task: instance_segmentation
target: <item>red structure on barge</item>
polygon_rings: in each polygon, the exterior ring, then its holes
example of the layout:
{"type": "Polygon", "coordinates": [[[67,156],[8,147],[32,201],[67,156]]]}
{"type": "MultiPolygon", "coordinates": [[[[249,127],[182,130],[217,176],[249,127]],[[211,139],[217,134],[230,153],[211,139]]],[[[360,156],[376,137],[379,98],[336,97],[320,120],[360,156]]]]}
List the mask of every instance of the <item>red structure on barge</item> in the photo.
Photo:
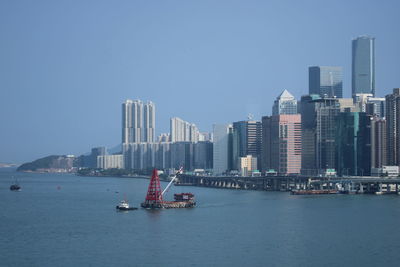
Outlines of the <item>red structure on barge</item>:
{"type": "Polygon", "coordinates": [[[172,179],[164,191],[161,190],[160,181],[158,174],[157,169],[154,169],[152,175],[150,182],[145,200],[141,205],[141,207],[149,209],[170,208],[185,208],[194,207],[196,204],[193,193],[188,193],[174,194],[175,201],[163,201],[163,194],[165,193],[176,177],[172,179]]]}

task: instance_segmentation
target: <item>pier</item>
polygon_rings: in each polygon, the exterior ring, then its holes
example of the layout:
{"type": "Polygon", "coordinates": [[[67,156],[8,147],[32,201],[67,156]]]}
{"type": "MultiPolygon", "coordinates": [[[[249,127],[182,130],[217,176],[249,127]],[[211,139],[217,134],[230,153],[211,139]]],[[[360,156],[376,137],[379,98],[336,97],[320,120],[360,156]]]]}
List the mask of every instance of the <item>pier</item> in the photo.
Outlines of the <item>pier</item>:
{"type": "Polygon", "coordinates": [[[343,192],[365,194],[400,194],[400,177],[391,178],[387,177],[362,177],[358,176],[350,177],[339,177],[295,176],[271,176],[251,177],[229,176],[203,176],[180,174],[175,184],[178,186],[193,186],[208,187],[226,189],[256,190],[271,191],[278,191],[307,190],[339,189],[343,192]]]}

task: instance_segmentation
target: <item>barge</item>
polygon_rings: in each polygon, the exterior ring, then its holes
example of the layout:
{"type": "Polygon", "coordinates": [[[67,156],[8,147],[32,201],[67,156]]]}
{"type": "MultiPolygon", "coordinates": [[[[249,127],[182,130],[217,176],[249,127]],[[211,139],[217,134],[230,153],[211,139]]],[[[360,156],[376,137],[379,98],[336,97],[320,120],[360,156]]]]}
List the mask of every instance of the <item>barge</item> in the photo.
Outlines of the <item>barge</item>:
{"type": "MultiPolygon", "coordinates": [[[[196,206],[194,194],[190,193],[184,193],[174,194],[174,201],[164,201],[163,196],[168,190],[176,178],[176,174],[172,179],[165,189],[161,192],[160,180],[156,169],[154,169],[150,182],[145,200],[140,206],[147,209],[158,209],[165,208],[163,209],[178,208],[191,208],[196,206]]],[[[177,174],[182,171],[181,167],[177,174]]]]}
{"type": "Polygon", "coordinates": [[[293,195],[312,195],[329,194],[338,194],[339,192],[338,190],[330,189],[326,189],[314,190],[316,189],[310,190],[306,190],[306,189],[304,190],[292,190],[291,193],[293,195]]]}

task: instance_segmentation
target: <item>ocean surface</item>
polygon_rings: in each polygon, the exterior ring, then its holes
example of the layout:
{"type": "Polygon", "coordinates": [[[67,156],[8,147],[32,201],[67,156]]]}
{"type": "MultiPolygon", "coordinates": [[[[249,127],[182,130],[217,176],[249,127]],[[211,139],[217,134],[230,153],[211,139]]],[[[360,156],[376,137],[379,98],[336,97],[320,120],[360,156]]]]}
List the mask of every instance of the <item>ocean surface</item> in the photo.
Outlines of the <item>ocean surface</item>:
{"type": "Polygon", "coordinates": [[[126,212],[117,212],[115,207],[122,198],[127,198],[131,205],[138,207],[145,197],[149,180],[133,178],[93,177],[80,177],[70,174],[41,174],[17,173],[10,169],[0,169],[0,266],[400,266],[400,195],[347,195],[293,196],[286,192],[245,191],[194,187],[171,187],[166,197],[171,199],[175,192],[193,192],[196,196],[198,207],[190,209],[173,209],[154,211],[142,209],[126,212]],[[13,183],[13,176],[17,178],[22,188],[22,192],[11,192],[8,187],[13,183]]]}

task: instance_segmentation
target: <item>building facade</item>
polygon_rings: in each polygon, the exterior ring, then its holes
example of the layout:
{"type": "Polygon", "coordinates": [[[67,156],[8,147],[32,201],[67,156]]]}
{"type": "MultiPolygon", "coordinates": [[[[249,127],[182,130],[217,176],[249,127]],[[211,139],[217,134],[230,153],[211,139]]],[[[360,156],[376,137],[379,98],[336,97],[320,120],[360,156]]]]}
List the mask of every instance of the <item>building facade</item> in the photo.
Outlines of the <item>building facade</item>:
{"type": "Polygon", "coordinates": [[[199,135],[199,131],[196,125],[192,123],[187,122],[177,117],[174,117],[170,119],[170,136],[171,142],[198,142],[199,135]]]}
{"type": "Polygon", "coordinates": [[[289,114],[296,114],[298,113],[297,108],[297,101],[292,94],[291,94],[285,89],[277,98],[274,102],[272,110],[272,115],[289,114]]]}
{"type": "Polygon", "coordinates": [[[309,94],[317,94],[323,97],[333,97],[342,98],[343,94],[342,67],[332,66],[313,66],[309,68],[309,94]]]}
{"type": "Polygon", "coordinates": [[[386,102],[386,110],[385,114],[386,118],[386,130],[387,152],[387,164],[393,166],[399,166],[400,140],[400,131],[399,127],[400,115],[400,88],[394,88],[392,94],[388,94],[385,98],[386,102]]]}
{"type": "Polygon", "coordinates": [[[213,140],[214,138],[213,146],[213,175],[220,175],[229,171],[231,167],[229,163],[230,150],[229,149],[230,145],[230,141],[232,133],[232,125],[228,124],[214,124],[213,127],[213,140]]]}
{"type": "Polygon", "coordinates": [[[336,155],[336,170],[339,175],[368,176],[370,175],[371,167],[371,118],[364,112],[342,112],[337,116],[336,131],[335,149],[336,155]]]}
{"type": "Polygon", "coordinates": [[[155,142],[155,105],[153,102],[149,101],[148,103],[144,105],[144,118],[143,123],[144,121],[143,130],[144,128],[142,142],[152,143],[155,142]]]}
{"type": "Polygon", "coordinates": [[[127,99],[122,105],[122,143],[139,143],[142,141],[143,121],[143,105],[142,101],[138,100],[131,100],[127,99]]]}
{"type": "Polygon", "coordinates": [[[254,157],[250,155],[249,155],[245,157],[240,157],[240,171],[242,176],[252,176],[253,171],[256,171],[257,169],[257,158],[254,157]]]}
{"type": "Polygon", "coordinates": [[[97,159],[97,168],[104,169],[114,169],[114,168],[118,169],[122,169],[124,168],[124,164],[123,155],[121,154],[118,154],[114,155],[108,155],[98,156],[97,159]]]}
{"type": "Polygon", "coordinates": [[[381,168],[387,164],[387,155],[386,132],[386,120],[377,116],[373,116],[371,122],[371,168],[381,168]]]}
{"type": "MultiPolygon", "coordinates": [[[[303,160],[302,169],[302,173],[306,175],[316,175],[321,174],[328,169],[336,169],[335,154],[335,135],[336,119],[341,110],[341,100],[346,100],[347,99],[329,98],[321,98],[317,95],[312,95],[310,96],[303,96],[301,102],[302,138],[303,142],[302,147],[302,154],[303,160]]],[[[343,109],[351,109],[351,105],[349,103],[349,107],[343,109]]],[[[348,102],[344,101],[344,105],[348,102]]]]}
{"type": "Polygon", "coordinates": [[[263,136],[262,145],[263,143],[263,157],[262,159],[263,171],[268,171],[275,170],[279,175],[298,174],[301,172],[302,143],[301,122],[301,114],[291,114],[289,115],[283,115],[265,116],[262,118],[263,136]]]}
{"type": "Polygon", "coordinates": [[[375,38],[368,36],[361,36],[352,40],[352,95],[361,94],[371,94],[375,97],[375,38]]]}
{"type": "Polygon", "coordinates": [[[245,157],[248,155],[258,158],[258,166],[261,166],[261,152],[262,130],[262,125],[260,121],[248,121],[241,121],[233,123],[232,148],[232,169],[239,170],[240,168],[240,157],[245,157]]]}

